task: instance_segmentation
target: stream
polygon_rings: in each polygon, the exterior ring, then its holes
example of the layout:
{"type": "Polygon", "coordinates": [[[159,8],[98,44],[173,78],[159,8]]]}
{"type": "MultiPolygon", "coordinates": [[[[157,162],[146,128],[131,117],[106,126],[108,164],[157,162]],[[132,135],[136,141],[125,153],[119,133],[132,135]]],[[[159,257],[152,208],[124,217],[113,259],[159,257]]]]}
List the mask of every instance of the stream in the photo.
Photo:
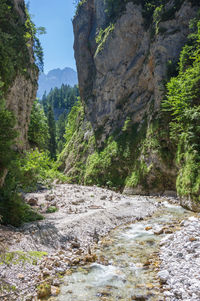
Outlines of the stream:
{"type": "Polygon", "coordinates": [[[121,226],[110,232],[110,234],[99,243],[96,249],[97,262],[81,267],[74,267],[71,275],[64,276],[64,281],[62,285],[60,294],[56,300],[63,301],[114,301],[119,300],[123,301],[136,300],[164,300],[160,289],[160,285],[157,273],[159,270],[159,259],[158,254],[160,241],[165,235],[169,234],[178,229],[179,221],[192,215],[192,213],[177,205],[168,204],[165,200],[156,212],[152,216],[128,225],[121,226]]]}

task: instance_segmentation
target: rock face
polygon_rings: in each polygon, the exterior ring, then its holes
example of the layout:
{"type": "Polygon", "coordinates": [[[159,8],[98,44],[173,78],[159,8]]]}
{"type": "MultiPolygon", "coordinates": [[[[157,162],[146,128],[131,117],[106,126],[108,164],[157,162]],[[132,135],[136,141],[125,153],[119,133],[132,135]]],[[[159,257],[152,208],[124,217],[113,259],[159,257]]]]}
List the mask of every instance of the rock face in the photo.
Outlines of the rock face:
{"type": "MultiPolygon", "coordinates": [[[[37,88],[38,70],[33,67],[34,62],[34,58],[32,49],[30,46],[29,50],[30,68],[27,72],[26,76],[18,73],[14,81],[10,87],[6,95],[6,106],[9,110],[13,111],[17,121],[16,128],[19,133],[17,140],[17,149],[22,150],[27,149],[28,145],[28,126],[30,121],[30,117],[32,106],[33,101],[36,96],[37,88]]],[[[14,0],[15,8],[20,17],[21,22],[25,23],[26,19],[25,8],[24,0],[14,0]]]]}
{"type": "MultiPolygon", "coordinates": [[[[172,0],[164,2],[164,6],[159,7],[153,11],[151,17],[144,14],[145,8],[135,0],[117,2],[119,7],[121,3],[125,3],[122,10],[115,14],[114,18],[109,14],[104,0],[85,0],[79,7],[73,22],[75,38],[74,47],[78,74],[80,93],[87,121],[89,121],[94,135],[96,152],[85,160],[85,174],[76,175],[79,179],[79,183],[107,185],[124,189],[127,193],[142,194],[176,194],[176,187],[177,167],[175,161],[175,149],[169,135],[169,118],[162,113],[161,104],[165,94],[165,86],[171,77],[177,75],[177,66],[181,50],[187,41],[187,37],[190,32],[189,25],[190,20],[195,17],[198,10],[199,4],[191,0],[179,1],[172,0]]],[[[66,155],[64,165],[68,167],[70,162],[79,160],[82,155],[79,152],[79,156],[73,156],[73,160],[66,155]]],[[[74,174],[70,173],[69,168],[63,168],[70,177],[74,178],[74,174]]],[[[84,140],[79,139],[83,145],[84,140]]]]}
{"type": "MultiPolygon", "coordinates": [[[[127,4],[126,9],[123,13],[117,20],[114,26],[114,30],[110,33],[99,51],[95,39],[95,35],[99,32],[100,28],[105,28],[109,21],[106,16],[105,10],[104,1],[88,0],[80,7],[78,14],[75,18],[73,23],[74,27],[75,39],[74,47],[78,73],[80,92],[84,104],[87,117],[91,122],[94,129],[97,130],[103,126],[103,134],[109,135],[118,128],[122,128],[128,115],[133,123],[142,122],[146,115],[153,116],[159,110],[163,94],[163,84],[167,77],[167,69],[169,62],[176,63],[179,58],[180,51],[187,39],[189,21],[196,13],[195,6],[192,9],[190,1],[184,1],[180,9],[176,11],[173,18],[159,23],[159,32],[153,34],[151,30],[144,27],[145,20],[142,14],[142,6],[136,5],[131,1],[127,4]]],[[[165,8],[167,12],[174,5],[174,1],[169,1],[165,8]]]]}
{"type": "MultiPolygon", "coordinates": [[[[28,147],[28,126],[30,121],[30,117],[32,106],[33,100],[35,99],[37,90],[38,69],[36,66],[33,52],[32,47],[27,45],[27,41],[23,38],[23,34],[21,28],[25,28],[24,24],[25,24],[27,17],[25,10],[25,5],[24,0],[14,0],[11,7],[13,10],[13,20],[9,20],[13,27],[14,28],[18,26],[19,27],[18,34],[20,37],[20,44],[22,40],[24,44],[20,46],[23,49],[19,56],[24,55],[25,67],[18,66],[14,60],[13,65],[13,74],[15,71],[15,75],[10,85],[4,94],[4,98],[6,102],[6,108],[14,113],[16,120],[16,129],[18,132],[18,136],[16,140],[16,144],[13,147],[20,151],[26,150],[28,147]],[[26,48],[26,58],[22,51],[26,48]],[[18,21],[16,21],[16,16],[19,16],[18,21]],[[14,12],[16,14],[14,17],[14,12]],[[24,69],[22,73],[22,68],[24,69]]],[[[2,171],[2,176],[0,180],[0,188],[3,184],[7,173],[6,169],[2,171]]],[[[11,34],[13,33],[9,32],[10,39],[12,38],[11,34]]],[[[16,49],[18,49],[19,45],[16,45],[16,49]]],[[[32,43],[30,40],[30,45],[32,43]]],[[[3,80],[5,78],[0,78],[3,80]]]]}
{"type": "Polygon", "coordinates": [[[8,109],[14,112],[17,121],[16,128],[19,134],[17,141],[17,147],[20,151],[28,148],[28,129],[33,100],[35,99],[37,90],[37,73],[30,69],[30,78],[28,79],[21,74],[17,75],[14,82],[10,88],[7,95],[6,100],[6,104],[8,109]]]}

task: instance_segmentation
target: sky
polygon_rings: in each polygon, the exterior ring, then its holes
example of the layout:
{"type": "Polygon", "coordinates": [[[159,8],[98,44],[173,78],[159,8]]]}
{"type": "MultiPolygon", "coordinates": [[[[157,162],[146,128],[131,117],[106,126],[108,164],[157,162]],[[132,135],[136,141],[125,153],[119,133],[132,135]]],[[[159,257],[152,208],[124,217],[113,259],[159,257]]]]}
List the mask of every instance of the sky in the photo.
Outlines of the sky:
{"type": "Polygon", "coordinates": [[[40,40],[43,48],[44,54],[44,72],[47,73],[51,70],[57,68],[62,69],[66,67],[70,67],[76,70],[73,48],[73,34],[72,19],[75,11],[74,0],[29,0],[29,9],[33,22],[35,23],[36,27],[42,26],[46,28],[47,34],[40,36],[40,40]]]}

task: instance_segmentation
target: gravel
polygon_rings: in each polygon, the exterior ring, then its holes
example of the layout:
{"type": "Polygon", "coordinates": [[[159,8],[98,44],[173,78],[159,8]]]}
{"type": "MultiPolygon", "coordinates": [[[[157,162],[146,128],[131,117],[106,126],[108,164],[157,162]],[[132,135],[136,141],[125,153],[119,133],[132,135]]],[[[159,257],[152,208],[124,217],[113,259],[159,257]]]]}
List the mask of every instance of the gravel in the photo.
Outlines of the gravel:
{"type": "Polygon", "coordinates": [[[191,301],[200,301],[200,218],[196,217],[190,217],[189,219],[181,222],[181,230],[174,233],[166,236],[161,242],[160,258],[162,262],[161,265],[161,272],[157,273],[160,277],[161,283],[167,283],[163,285],[165,290],[164,294],[166,298],[166,301],[174,301],[178,300],[191,301]]]}

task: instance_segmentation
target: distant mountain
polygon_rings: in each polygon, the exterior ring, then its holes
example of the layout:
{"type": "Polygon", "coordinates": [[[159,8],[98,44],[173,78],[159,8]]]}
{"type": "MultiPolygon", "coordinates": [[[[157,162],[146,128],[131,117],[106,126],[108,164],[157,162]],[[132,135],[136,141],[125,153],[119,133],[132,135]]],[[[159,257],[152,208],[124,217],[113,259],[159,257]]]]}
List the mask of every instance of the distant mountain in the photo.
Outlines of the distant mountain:
{"type": "Polygon", "coordinates": [[[39,80],[38,83],[39,87],[38,88],[37,97],[41,99],[45,91],[46,91],[47,95],[50,91],[50,90],[56,87],[60,88],[62,84],[66,84],[72,86],[76,85],[78,83],[77,74],[72,68],[71,68],[66,67],[66,68],[62,70],[59,68],[49,71],[47,75],[43,73],[39,76],[39,80]]]}

